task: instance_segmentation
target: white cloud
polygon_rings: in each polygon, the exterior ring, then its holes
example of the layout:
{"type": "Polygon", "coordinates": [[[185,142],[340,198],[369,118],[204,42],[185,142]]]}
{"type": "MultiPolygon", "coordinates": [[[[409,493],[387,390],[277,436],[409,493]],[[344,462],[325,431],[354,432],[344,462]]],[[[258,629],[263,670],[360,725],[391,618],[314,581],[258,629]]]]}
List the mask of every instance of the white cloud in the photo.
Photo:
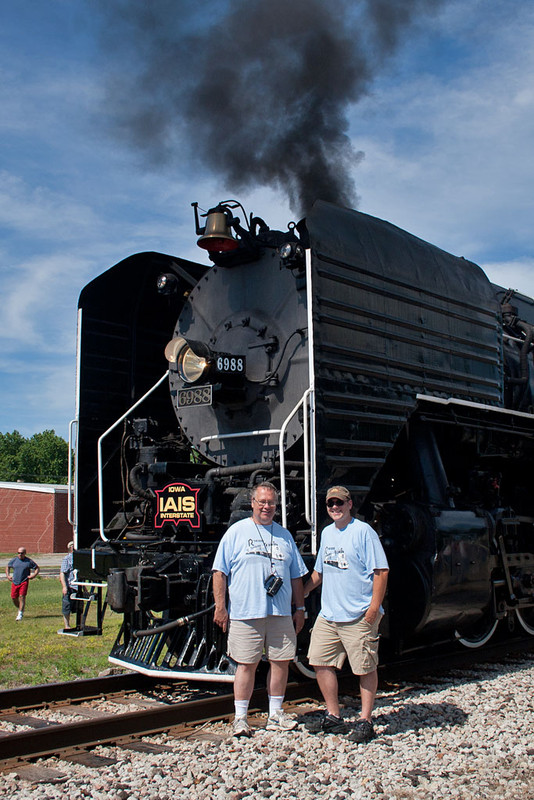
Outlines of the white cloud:
{"type": "Polygon", "coordinates": [[[520,19],[511,18],[481,46],[480,38],[474,45],[476,57],[454,76],[427,73],[410,75],[401,83],[396,83],[393,75],[378,84],[374,93],[354,110],[353,133],[357,147],[363,149],[366,156],[356,175],[359,191],[362,198],[361,210],[383,217],[447,249],[475,260],[491,258],[492,253],[513,258],[520,252],[534,250],[534,234],[532,224],[532,186],[534,182],[534,160],[531,155],[534,127],[534,91],[531,84],[534,67],[534,15],[529,11],[520,19]]]}
{"type": "Polygon", "coordinates": [[[0,173],[0,225],[18,233],[36,238],[49,239],[59,244],[69,240],[79,241],[86,238],[89,232],[96,227],[98,219],[95,210],[81,200],[39,184],[31,185],[21,177],[5,170],[0,173]]]}
{"type": "Polygon", "coordinates": [[[488,277],[492,282],[504,287],[514,289],[534,299],[534,257],[528,259],[480,264],[488,277]]]}
{"type": "MultiPolygon", "coordinates": [[[[180,170],[151,172],[141,166],[141,157],[106,134],[106,122],[96,111],[102,84],[89,57],[92,44],[78,56],[77,48],[92,37],[73,25],[71,38],[58,50],[66,7],[77,19],[73,4],[62,7],[60,25],[30,2],[23,5],[36,27],[32,35],[21,29],[19,41],[5,35],[0,53],[0,128],[3,138],[0,173],[0,370],[3,374],[0,401],[0,431],[17,427],[26,435],[51,426],[65,436],[73,402],[76,307],[79,292],[88,281],[131,253],[155,250],[207,262],[196,244],[191,201],[207,208],[235,193],[214,175],[192,175],[186,162],[180,170]],[[48,42],[36,30],[44,19],[55,37],[48,42]],[[37,55],[31,48],[32,40],[39,43],[37,55]]],[[[493,281],[534,296],[533,156],[534,122],[534,7],[518,0],[457,0],[443,4],[440,13],[420,27],[373,85],[371,93],[351,111],[351,132],[356,149],[365,151],[365,159],[354,173],[362,210],[388,220],[445,249],[478,262],[493,281]]],[[[246,211],[261,216],[273,228],[284,229],[292,216],[286,198],[271,189],[261,187],[237,194],[246,211]]]]}

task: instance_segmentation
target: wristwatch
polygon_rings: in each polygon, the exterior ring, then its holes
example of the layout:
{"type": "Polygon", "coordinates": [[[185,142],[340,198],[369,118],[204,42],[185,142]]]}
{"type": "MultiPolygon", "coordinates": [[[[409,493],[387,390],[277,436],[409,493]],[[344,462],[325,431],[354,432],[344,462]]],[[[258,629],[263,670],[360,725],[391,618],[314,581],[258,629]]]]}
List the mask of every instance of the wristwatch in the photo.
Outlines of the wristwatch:
{"type": "Polygon", "coordinates": [[[301,607],[296,607],[295,611],[305,611],[305,607],[303,606],[301,607]]]}

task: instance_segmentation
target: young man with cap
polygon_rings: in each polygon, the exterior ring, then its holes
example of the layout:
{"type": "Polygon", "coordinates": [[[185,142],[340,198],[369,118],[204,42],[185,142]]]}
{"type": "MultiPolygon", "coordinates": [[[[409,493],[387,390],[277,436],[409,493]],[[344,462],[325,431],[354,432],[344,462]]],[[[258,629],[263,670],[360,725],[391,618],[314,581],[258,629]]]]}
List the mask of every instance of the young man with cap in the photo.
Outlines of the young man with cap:
{"type": "Polygon", "coordinates": [[[378,644],[379,638],[378,629],[383,614],[382,603],[386,590],[388,574],[388,562],[377,534],[369,525],[351,517],[352,500],[349,492],[343,485],[329,488],[326,497],[327,512],[332,522],[322,532],[320,547],[312,574],[304,588],[305,596],[322,583],[321,610],[313,627],[308,656],[310,664],[314,667],[319,685],[326,704],[326,712],[317,730],[329,733],[345,733],[349,729],[340,716],[336,668],[340,669],[347,656],[354,675],[360,675],[361,715],[348,738],[359,743],[368,741],[375,735],[371,719],[377,688],[378,644]]]}
{"type": "Polygon", "coordinates": [[[22,621],[25,609],[26,597],[30,580],[34,579],[39,573],[40,569],[38,565],[31,559],[27,557],[25,548],[21,546],[18,550],[17,556],[11,559],[5,569],[6,576],[11,583],[11,598],[15,606],[18,610],[16,621],[22,621]],[[13,576],[10,575],[10,569],[13,569],[13,576]]]}

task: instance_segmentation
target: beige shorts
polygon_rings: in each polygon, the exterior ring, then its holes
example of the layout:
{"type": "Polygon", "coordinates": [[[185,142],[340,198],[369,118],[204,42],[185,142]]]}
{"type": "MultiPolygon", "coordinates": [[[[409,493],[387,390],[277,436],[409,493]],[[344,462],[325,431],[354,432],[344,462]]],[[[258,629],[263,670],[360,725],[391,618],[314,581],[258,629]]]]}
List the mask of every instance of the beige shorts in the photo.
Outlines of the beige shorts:
{"type": "Polygon", "coordinates": [[[361,675],[373,672],[378,667],[378,653],[379,635],[378,631],[382,615],[381,613],[373,625],[368,625],[363,616],[356,620],[347,622],[331,622],[318,615],[313,628],[308,654],[309,663],[313,666],[328,666],[340,669],[347,656],[352,670],[355,675],[361,675]]]}
{"type": "Polygon", "coordinates": [[[296,637],[292,616],[276,616],[272,615],[265,618],[241,620],[230,620],[228,636],[228,654],[238,663],[250,664],[259,662],[264,652],[269,661],[278,661],[293,660],[296,650],[296,637]]]}

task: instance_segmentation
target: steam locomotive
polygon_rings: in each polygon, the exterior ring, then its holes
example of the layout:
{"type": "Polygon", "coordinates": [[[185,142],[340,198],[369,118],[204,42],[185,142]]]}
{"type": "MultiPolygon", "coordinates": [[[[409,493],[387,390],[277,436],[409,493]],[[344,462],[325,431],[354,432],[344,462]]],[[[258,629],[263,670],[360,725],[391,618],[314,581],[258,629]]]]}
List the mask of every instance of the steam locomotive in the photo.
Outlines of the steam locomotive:
{"type": "MultiPolygon", "coordinates": [[[[402,657],[436,645],[482,647],[494,633],[516,629],[534,635],[534,435],[532,350],[534,341],[534,300],[491,284],[478,265],[443,251],[380,219],[318,200],[305,220],[277,232],[229,199],[201,214],[193,203],[198,244],[208,252],[212,266],[154,252],[131,255],[84,287],[79,301],[75,519],[75,564],[82,579],[107,583],[107,603],[124,618],[110,661],[148,675],[232,682],[236,666],[227,655],[224,633],[213,623],[211,567],[218,542],[229,525],[250,514],[250,489],[264,479],[280,488],[279,521],[291,531],[310,569],[326,517],[324,498],[329,484],[343,484],[351,490],[355,512],[378,530],[391,566],[385,619],[382,626],[382,658],[402,657]]],[[[305,674],[308,631],[318,610],[318,592],[308,598],[308,623],[299,638],[296,666],[305,674]]]]}

